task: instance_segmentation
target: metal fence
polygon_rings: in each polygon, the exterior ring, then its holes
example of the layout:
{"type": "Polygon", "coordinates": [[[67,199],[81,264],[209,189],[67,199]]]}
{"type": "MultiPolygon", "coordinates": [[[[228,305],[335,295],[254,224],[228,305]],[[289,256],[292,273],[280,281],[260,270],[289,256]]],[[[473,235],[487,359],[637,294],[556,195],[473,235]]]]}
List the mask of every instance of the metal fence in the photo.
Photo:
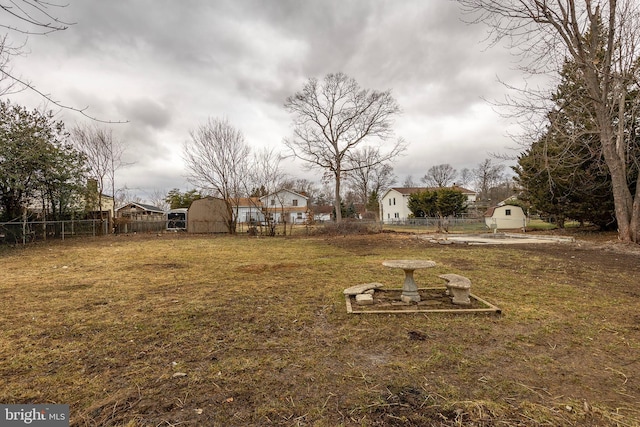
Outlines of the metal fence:
{"type": "Polygon", "coordinates": [[[166,220],[154,221],[124,221],[117,219],[114,227],[110,221],[94,219],[89,220],[47,221],[24,221],[0,222],[0,244],[23,244],[54,239],[61,240],[74,237],[86,237],[104,235],[112,233],[141,233],[162,232],[170,225],[166,220]]]}
{"type": "Polygon", "coordinates": [[[82,236],[94,236],[109,233],[109,222],[97,219],[92,220],[47,221],[0,222],[0,243],[9,244],[25,244],[37,241],[43,241],[49,239],[58,239],[63,240],[66,238],[82,236]]]}
{"type": "Polygon", "coordinates": [[[445,229],[452,232],[467,232],[488,230],[483,218],[455,217],[445,218],[429,217],[427,218],[410,218],[401,220],[397,219],[389,219],[384,221],[384,225],[393,227],[394,226],[405,228],[406,227],[419,229],[434,230],[445,229]]]}

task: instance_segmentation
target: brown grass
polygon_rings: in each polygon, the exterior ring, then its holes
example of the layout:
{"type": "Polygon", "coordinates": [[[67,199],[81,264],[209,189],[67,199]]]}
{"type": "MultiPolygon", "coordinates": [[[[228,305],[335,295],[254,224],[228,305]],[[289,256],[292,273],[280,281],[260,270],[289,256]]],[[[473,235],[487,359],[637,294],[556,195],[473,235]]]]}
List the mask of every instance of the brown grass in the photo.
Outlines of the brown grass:
{"type": "Polygon", "coordinates": [[[0,291],[0,403],[69,403],[73,426],[261,426],[266,425],[309,426],[640,426],[640,312],[640,256],[611,246],[586,243],[524,247],[439,246],[406,234],[291,238],[262,238],[167,235],[107,237],[1,250],[0,291]],[[342,289],[358,283],[377,281],[392,287],[401,287],[402,273],[380,265],[387,258],[432,259],[438,267],[414,275],[421,286],[443,285],[437,274],[459,273],[472,279],[472,292],[502,308],[503,315],[395,315],[347,314],[342,289]]]}

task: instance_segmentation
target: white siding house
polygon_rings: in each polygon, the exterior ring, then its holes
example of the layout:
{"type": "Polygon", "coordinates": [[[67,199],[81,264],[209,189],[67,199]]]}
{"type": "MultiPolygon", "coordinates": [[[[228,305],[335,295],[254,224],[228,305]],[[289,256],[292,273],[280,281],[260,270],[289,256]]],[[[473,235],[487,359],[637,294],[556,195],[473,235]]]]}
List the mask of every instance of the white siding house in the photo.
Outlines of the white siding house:
{"type": "Polygon", "coordinates": [[[263,210],[263,206],[260,198],[254,197],[249,198],[241,198],[237,200],[237,207],[235,205],[237,222],[251,224],[256,222],[260,223],[265,221],[263,210]]]}
{"type": "Polygon", "coordinates": [[[308,197],[290,190],[282,190],[259,198],[262,204],[263,210],[267,215],[271,215],[272,220],[276,222],[299,223],[305,223],[309,212],[308,203],[308,197]]]}
{"type": "Polygon", "coordinates": [[[414,193],[425,190],[425,188],[411,187],[401,187],[397,188],[392,188],[386,191],[380,201],[380,217],[381,221],[385,222],[403,221],[407,219],[411,213],[408,207],[409,196],[414,193]]]}
{"type": "MultiPolygon", "coordinates": [[[[415,187],[395,187],[386,191],[380,201],[380,220],[386,223],[397,221],[405,221],[410,217],[411,213],[408,206],[409,198],[411,194],[427,190],[434,191],[439,188],[415,187]]],[[[454,185],[451,189],[458,190],[462,192],[467,198],[467,204],[470,205],[476,202],[477,193],[473,191],[454,185]]]]}

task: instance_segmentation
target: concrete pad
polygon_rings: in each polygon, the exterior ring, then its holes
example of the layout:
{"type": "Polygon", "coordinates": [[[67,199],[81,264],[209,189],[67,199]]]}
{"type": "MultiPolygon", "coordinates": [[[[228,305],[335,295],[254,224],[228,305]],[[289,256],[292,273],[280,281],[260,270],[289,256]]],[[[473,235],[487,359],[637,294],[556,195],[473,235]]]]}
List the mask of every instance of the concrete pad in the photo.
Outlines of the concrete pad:
{"type": "Polygon", "coordinates": [[[529,235],[522,233],[494,233],[492,234],[464,235],[448,235],[446,240],[438,240],[437,242],[447,241],[457,243],[463,243],[471,245],[487,245],[491,244],[496,245],[521,244],[559,243],[572,243],[576,241],[573,237],[553,236],[529,235]]]}

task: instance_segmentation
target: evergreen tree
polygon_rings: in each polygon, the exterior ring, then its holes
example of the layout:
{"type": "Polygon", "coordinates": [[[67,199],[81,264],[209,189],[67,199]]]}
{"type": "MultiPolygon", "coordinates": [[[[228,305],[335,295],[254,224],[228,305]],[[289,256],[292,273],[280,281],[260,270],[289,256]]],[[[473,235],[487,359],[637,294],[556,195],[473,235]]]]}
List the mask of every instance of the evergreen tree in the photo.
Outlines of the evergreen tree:
{"type": "Polygon", "coordinates": [[[54,121],[52,112],[29,111],[22,107],[6,102],[0,101],[0,205],[3,219],[10,220],[20,217],[29,204],[34,205],[38,201],[48,219],[60,219],[69,213],[73,206],[77,206],[75,199],[79,198],[85,179],[85,158],[67,142],[68,135],[63,123],[54,121]]]}
{"type": "MultiPolygon", "coordinates": [[[[611,178],[603,157],[593,108],[587,100],[587,95],[579,68],[567,61],[562,71],[562,80],[552,99],[555,105],[548,115],[549,124],[544,134],[519,156],[518,163],[514,168],[517,175],[516,180],[523,189],[523,197],[541,214],[554,217],[561,228],[566,218],[594,224],[603,229],[616,229],[615,211],[611,178]]],[[[638,126],[638,119],[628,114],[625,120],[630,131],[638,126]]],[[[630,191],[635,192],[637,169],[628,174],[631,178],[630,191]]],[[[628,102],[633,103],[637,102],[637,92],[629,91],[628,102]]],[[[637,139],[635,153],[638,154],[637,139]]],[[[625,111],[634,111],[629,108],[625,111]]]]}
{"type": "Polygon", "coordinates": [[[170,205],[170,209],[189,208],[192,202],[195,200],[201,199],[202,195],[198,191],[194,189],[188,191],[182,194],[179,189],[175,188],[175,189],[170,190],[167,194],[165,201],[170,205]]]}
{"type": "Polygon", "coordinates": [[[448,188],[443,188],[436,190],[426,190],[421,192],[417,192],[410,195],[408,203],[408,207],[415,218],[424,217],[443,217],[459,215],[466,212],[466,207],[467,197],[461,191],[448,188]]]}

